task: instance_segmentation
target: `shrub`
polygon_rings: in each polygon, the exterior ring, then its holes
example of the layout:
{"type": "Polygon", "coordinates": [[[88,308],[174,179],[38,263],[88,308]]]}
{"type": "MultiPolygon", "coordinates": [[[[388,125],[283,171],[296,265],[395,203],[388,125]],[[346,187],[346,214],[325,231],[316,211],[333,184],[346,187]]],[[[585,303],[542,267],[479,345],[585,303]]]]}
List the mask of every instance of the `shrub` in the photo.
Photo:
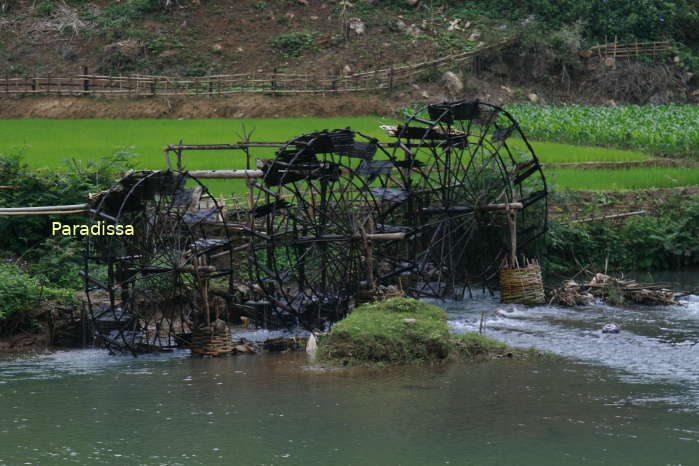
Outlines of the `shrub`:
{"type": "Polygon", "coordinates": [[[272,46],[279,51],[285,56],[290,57],[300,57],[304,51],[312,47],[314,40],[314,33],[306,31],[301,32],[294,32],[282,34],[272,40],[272,46]]]}
{"type": "Polygon", "coordinates": [[[18,267],[10,263],[0,262],[0,310],[0,334],[11,334],[23,330],[37,330],[38,322],[35,317],[35,311],[42,301],[48,298],[71,299],[71,293],[65,290],[42,287],[37,280],[29,276],[18,267]]]}
{"type": "MultiPolygon", "coordinates": [[[[0,205],[7,207],[15,207],[76,204],[86,202],[89,193],[98,191],[110,186],[118,174],[132,168],[131,154],[120,152],[112,156],[82,164],[76,161],[66,162],[66,173],[60,173],[54,170],[31,170],[19,155],[0,156],[0,185],[11,185],[17,188],[8,190],[0,190],[0,205]]],[[[38,216],[20,216],[0,217],[0,251],[18,255],[23,254],[30,248],[38,245],[50,235],[50,224],[57,218],[53,216],[36,215],[38,216]]],[[[82,216],[64,216],[59,217],[65,223],[73,221],[80,222],[82,216]]]]}
{"type": "Polygon", "coordinates": [[[655,216],[648,215],[627,218],[623,223],[596,222],[569,224],[552,221],[547,238],[545,256],[549,272],[568,272],[579,269],[584,266],[592,270],[602,270],[606,267],[610,270],[665,270],[699,263],[699,195],[691,199],[683,202],[669,200],[655,211],[655,216]]]}

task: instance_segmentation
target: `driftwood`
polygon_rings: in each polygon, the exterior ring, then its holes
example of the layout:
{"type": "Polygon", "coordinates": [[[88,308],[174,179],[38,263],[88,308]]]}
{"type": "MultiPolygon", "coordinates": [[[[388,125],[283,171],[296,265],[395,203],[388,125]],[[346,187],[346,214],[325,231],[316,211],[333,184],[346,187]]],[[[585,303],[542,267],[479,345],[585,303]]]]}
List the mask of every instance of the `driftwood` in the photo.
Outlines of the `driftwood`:
{"type": "Polygon", "coordinates": [[[558,288],[551,290],[547,290],[547,303],[567,306],[588,305],[597,299],[605,301],[609,304],[616,305],[625,303],[651,305],[677,305],[681,304],[674,299],[675,293],[659,285],[653,284],[641,284],[634,281],[611,277],[597,272],[588,283],[579,283],[573,280],[567,280],[558,288]]]}

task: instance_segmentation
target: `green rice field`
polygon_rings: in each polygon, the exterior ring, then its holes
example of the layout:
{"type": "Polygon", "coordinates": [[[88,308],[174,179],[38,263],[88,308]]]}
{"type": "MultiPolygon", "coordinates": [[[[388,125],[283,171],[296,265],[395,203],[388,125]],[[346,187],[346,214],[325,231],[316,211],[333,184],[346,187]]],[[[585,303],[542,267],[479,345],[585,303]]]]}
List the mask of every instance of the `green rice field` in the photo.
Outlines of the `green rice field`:
{"type": "MultiPolygon", "coordinates": [[[[154,169],[164,167],[163,148],[168,144],[175,144],[182,140],[185,144],[234,143],[242,139],[242,124],[249,130],[254,130],[251,141],[284,141],[309,131],[350,127],[370,136],[388,140],[379,125],[396,124],[396,121],[377,117],[339,117],[335,118],[302,118],[233,120],[223,119],[191,120],[67,120],[33,119],[1,120],[0,125],[0,154],[21,153],[32,167],[60,166],[62,161],[71,159],[88,160],[108,155],[118,151],[134,152],[140,167],[154,169]]],[[[542,163],[587,162],[607,161],[614,162],[645,160],[649,157],[643,152],[534,141],[533,146],[542,163]]],[[[212,169],[241,168],[243,163],[239,153],[229,152],[189,152],[185,160],[187,167],[193,169],[208,168],[212,169]]],[[[523,142],[513,141],[512,146],[524,148],[523,142]]],[[[270,154],[270,149],[261,149],[258,154],[270,154]]]]}
{"type": "Polygon", "coordinates": [[[548,181],[555,189],[562,190],[620,191],[625,190],[664,188],[699,185],[699,169],[690,169],[682,167],[644,167],[642,168],[612,169],[586,169],[582,170],[570,169],[554,169],[546,171],[548,181]]]}
{"type": "MultiPolygon", "coordinates": [[[[138,167],[152,169],[165,168],[163,149],[167,144],[235,143],[243,138],[243,123],[252,134],[251,141],[284,141],[309,131],[350,127],[370,136],[388,140],[378,125],[397,124],[395,120],[376,117],[339,117],[327,118],[164,120],[149,119],[139,120],[78,120],[22,119],[0,121],[0,154],[21,154],[32,167],[61,167],[64,161],[72,159],[85,161],[102,157],[120,151],[133,152],[138,167]]],[[[554,185],[561,189],[622,190],[699,184],[699,170],[679,168],[639,168],[619,170],[589,170],[557,169],[549,165],[559,163],[643,161],[650,158],[646,152],[551,142],[533,141],[532,144],[539,159],[550,167],[546,171],[554,185]]],[[[242,151],[185,151],[184,164],[189,169],[232,169],[245,167],[245,159],[242,151]]],[[[230,192],[233,188],[226,182],[217,180],[209,183],[213,192],[230,192]]],[[[260,148],[253,151],[253,157],[272,157],[275,149],[260,148]]],[[[515,149],[524,147],[523,141],[511,140],[511,144],[515,149]]]]}

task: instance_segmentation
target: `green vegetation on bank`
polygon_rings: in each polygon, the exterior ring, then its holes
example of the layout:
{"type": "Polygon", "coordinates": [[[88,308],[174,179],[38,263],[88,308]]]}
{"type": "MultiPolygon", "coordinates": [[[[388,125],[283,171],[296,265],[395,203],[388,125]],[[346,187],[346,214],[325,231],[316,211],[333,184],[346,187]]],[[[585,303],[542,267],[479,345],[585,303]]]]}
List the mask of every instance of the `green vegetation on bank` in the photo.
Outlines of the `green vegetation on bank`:
{"type": "MultiPolygon", "coordinates": [[[[585,222],[571,223],[556,221],[550,221],[543,255],[546,271],[565,273],[579,271],[584,267],[590,270],[629,271],[634,270],[669,270],[699,264],[699,194],[689,199],[668,197],[648,214],[630,217],[621,222],[585,222]]],[[[589,216],[593,217],[604,213],[596,208],[610,202],[602,195],[595,201],[586,201],[589,216]]],[[[647,202],[659,202],[656,198],[647,202]]]]}
{"type": "Polygon", "coordinates": [[[399,364],[434,361],[449,359],[472,359],[478,357],[492,357],[513,352],[506,345],[478,334],[453,335],[449,333],[445,310],[425,302],[406,298],[393,298],[359,306],[348,317],[334,325],[329,335],[322,337],[319,348],[320,354],[326,359],[346,364],[367,363],[399,364]]]}
{"type": "Polygon", "coordinates": [[[563,106],[531,105],[507,105],[507,110],[513,114],[527,136],[534,139],[551,140],[570,143],[634,148],[659,153],[686,155],[699,159],[699,107],[692,105],[637,106],[595,107],[577,105],[563,106]]]}
{"type": "Polygon", "coordinates": [[[69,290],[47,286],[38,279],[29,275],[16,265],[0,261],[0,336],[17,333],[21,331],[32,331],[38,329],[38,322],[36,318],[37,311],[41,303],[49,299],[67,301],[72,301],[72,292],[69,290]]]}

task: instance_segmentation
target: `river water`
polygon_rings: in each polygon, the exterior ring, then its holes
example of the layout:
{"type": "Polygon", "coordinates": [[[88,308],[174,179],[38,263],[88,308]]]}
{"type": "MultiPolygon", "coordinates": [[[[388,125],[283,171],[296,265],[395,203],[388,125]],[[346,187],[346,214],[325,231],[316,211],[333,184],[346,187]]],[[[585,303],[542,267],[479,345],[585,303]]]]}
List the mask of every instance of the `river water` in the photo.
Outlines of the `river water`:
{"type": "MultiPolygon", "coordinates": [[[[453,331],[477,331],[482,312],[486,312],[487,335],[516,346],[541,348],[564,357],[529,361],[498,360],[474,365],[455,364],[423,367],[327,370],[308,360],[305,354],[245,356],[200,360],[182,352],[133,358],[109,356],[101,350],[64,351],[0,359],[0,465],[42,464],[207,465],[646,465],[699,465],[699,296],[684,297],[682,306],[665,308],[592,306],[574,309],[501,305],[489,295],[477,295],[474,300],[446,304],[453,331]],[[602,335],[600,328],[611,320],[622,327],[620,335],[602,335]]],[[[683,284],[696,286],[697,274],[690,274],[683,284]]]]}

